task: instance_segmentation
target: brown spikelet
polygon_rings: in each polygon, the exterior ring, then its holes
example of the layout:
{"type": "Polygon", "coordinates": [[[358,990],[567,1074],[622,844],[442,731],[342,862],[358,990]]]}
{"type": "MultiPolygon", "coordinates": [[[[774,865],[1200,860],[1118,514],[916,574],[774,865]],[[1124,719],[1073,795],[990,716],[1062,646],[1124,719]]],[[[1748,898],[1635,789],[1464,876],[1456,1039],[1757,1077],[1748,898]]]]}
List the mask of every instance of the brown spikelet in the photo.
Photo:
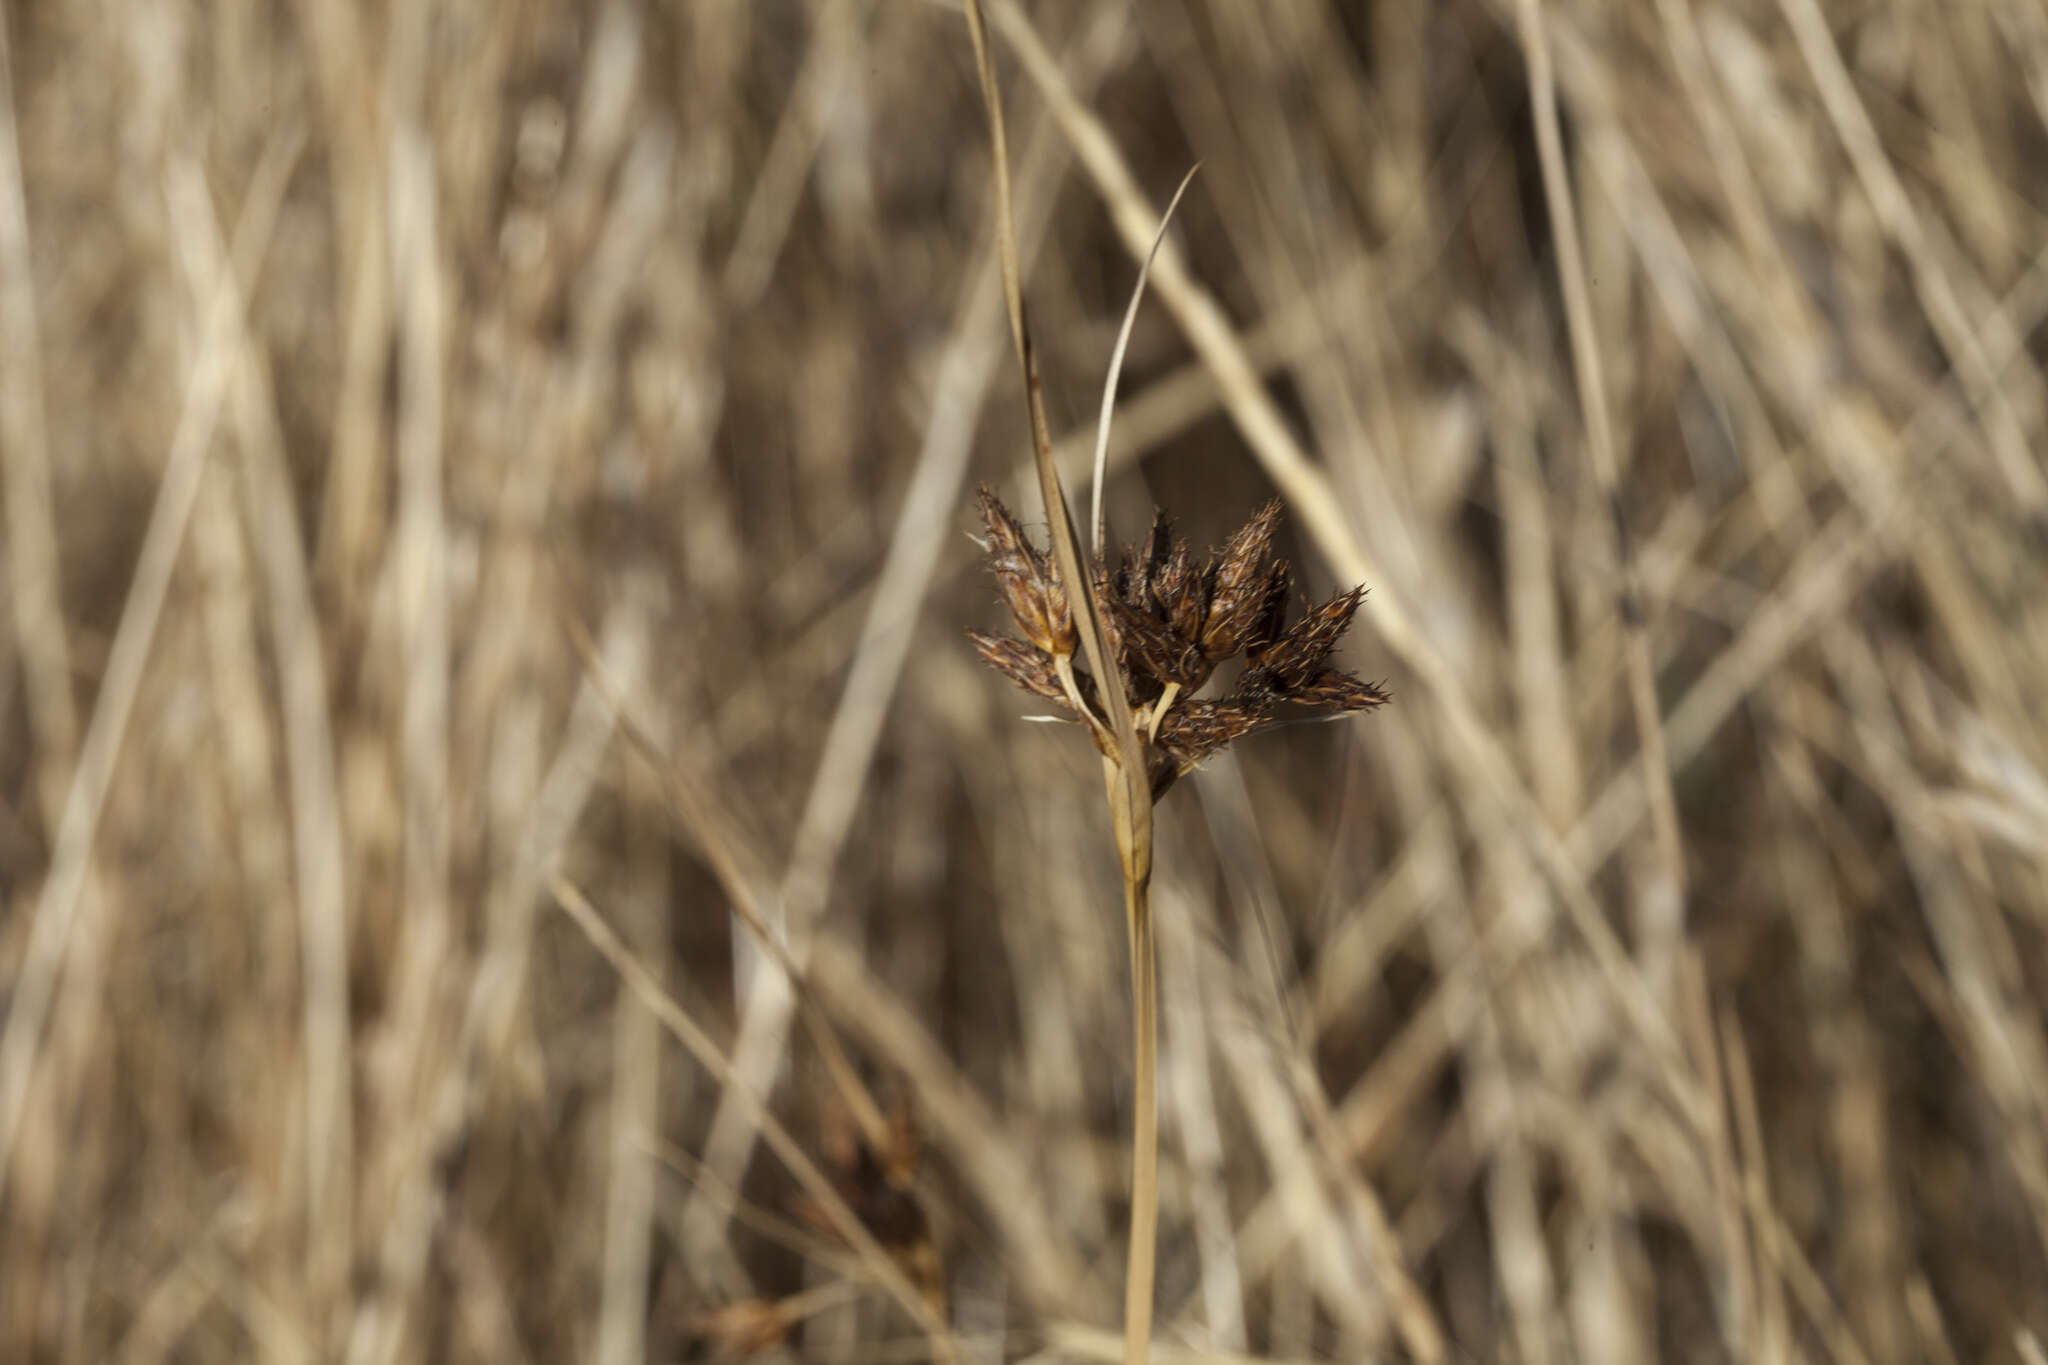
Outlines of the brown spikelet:
{"type": "Polygon", "coordinates": [[[1216,701],[1193,699],[1178,704],[1160,723],[1159,747],[1176,760],[1182,771],[1191,769],[1220,748],[1264,726],[1270,720],[1271,708],[1262,694],[1248,693],[1216,701]]]}
{"type": "Polygon", "coordinates": [[[1144,611],[1149,603],[1150,590],[1148,570],[1135,546],[1125,551],[1122,563],[1118,570],[1106,580],[1107,596],[1117,604],[1132,610],[1144,611]]]}
{"type": "Polygon", "coordinates": [[[1120,655],[1135,687],[1156,697],[1166,683],[1175,683],[1188,691],[1200,686],[1211,668],[1196,646],[1176,634],[1168,623],[1118,601],[1113,601],[1111,611],[1120,645],[1120,655]]]}
{"type": "Polygon", "coordinates": [[[1152,582],[1156,585],[1159,573],[1171,557],[1174,546],[1179,543],[1173,532],[1173,521],[1163,509],[1155,509],[1154,523],[1147,536],[1144,557],[1152,582]]]}
{"type": "Polygon", "coordinates": [[[1290,572],[1286,562],[1274,562],[1262,587],[1262,604],[1245,639],[1245,655],[1256,663],[1284,633],[1284,620],[1292,585],[1290,572]]]}
{"type": "Polygon", "coordinates": [[[1154,576],[1152,585],[1155,600],[1170,626],[1184,639],[1199,642],[1208,602],[1205,576],[1194,568],[1191,553],[1185,540],[1176,539],[1154,576]]]}
{"type": "Polygon", "coordinates": [[[1257,656],[1256,662],[1274,690],[1282,696],[1295,697],[1322,671],[1329,656],[1347,628],[1364,593],[1362,588],[1355,588],[1316,607],[1257,656]]]}
{"type": "Polygon", "coordinates": [[[1122,614],[1116,609],[1124,604],[1121,592],[1117,586],[1121,574],[1112,574],[1104,560],[1098,555],[1090,570],[1097,596],[1104,609],[1099,620],[1111,659],[1122,660],[1125,648],[1121,630],[1122,614]]]}
{"type": "Polygon", "coordinates": [[[986,486],[979,488],[979,498],[988,535],[988,555],[1001,595],[1028,642],[1048,655],[1071,656],[1076,648],[1075,631],[1065,593],[1052,572],[1044,554],[1031,545],[1010,513],[986,486]]]}
{"type": "Polygon", "coordinates": [[[1348,712],[1372,709],[1391,701],[1391,695],[1381,685],[1369,683],[1341,670],[1326,669],[1290,696],[1289,700],[1329,711],[1348,712]]]}
{"type": "Polygon", "coordinates": [[[967,634],[984,660],[1027,691],[1072,709],[1059,681],[1051,660],[1047,655],[1024,642],[991,635],[970,629],[967,634]]]}
{"type": "Polygon", "coordinates": [[[1254,623],[1265,606],[1263,587],[1281,503],[1274,499],[1234,535],[1214,567],[1210,598],[1200,642],[1209,660],[1220,661],[1241,653],[1254,623]]]}

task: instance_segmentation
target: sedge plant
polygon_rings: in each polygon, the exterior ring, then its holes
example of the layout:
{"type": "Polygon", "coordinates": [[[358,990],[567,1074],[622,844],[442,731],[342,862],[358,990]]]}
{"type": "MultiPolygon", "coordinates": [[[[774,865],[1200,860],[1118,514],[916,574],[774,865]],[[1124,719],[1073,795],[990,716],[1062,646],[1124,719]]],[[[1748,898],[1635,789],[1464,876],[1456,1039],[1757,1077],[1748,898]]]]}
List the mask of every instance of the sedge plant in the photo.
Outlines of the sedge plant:
{"type": "MultiPolygon", "coordinates": [[[[1011,206],[1005,126],[983,17],[977,0],[965,4],[990,124],[999,259],[1012,334],[1023,376],[1033,452],[1050,540],[1046,550],[1032,544],[1008,509],[984,486],[979,495],[990,568],[1022,639],[969,632],[977,650],[998,671],[1083,724],[1100,754],[1124,889],[1133,1018],[1133,1137],[1125,1319],[1125,1365],[1144,1365],[1149,1356],[1157,1234],[1157,964],[1150,889],[1154,803],[1180,778],[1229,742],[1298,714],[1334,714],[1375,708],[1390,699],[1383,689],[1330,666],[1329,658],[1358,608],[1363,588],[1341,593],[1286,625],[1293,576],[1272,548],[1281,505],[1271,501],[1199,568],[1188,544],[1161,513],[1147,538],[1112,567],[1102,545],[1101,483],[1117,377],[1152,255],[1143,264],[1108,370],[1096,444],[1093,554],[1084,562],[1054,460],[1022,290],[1011,206]],[[1243,666],[1233,689],[1216,699],[1198,695],[1221,664],[1240,660],[1243,666]]],[[[1151,249],[1154,254],[1192,170],[1166,211],[1151,249]]]]}

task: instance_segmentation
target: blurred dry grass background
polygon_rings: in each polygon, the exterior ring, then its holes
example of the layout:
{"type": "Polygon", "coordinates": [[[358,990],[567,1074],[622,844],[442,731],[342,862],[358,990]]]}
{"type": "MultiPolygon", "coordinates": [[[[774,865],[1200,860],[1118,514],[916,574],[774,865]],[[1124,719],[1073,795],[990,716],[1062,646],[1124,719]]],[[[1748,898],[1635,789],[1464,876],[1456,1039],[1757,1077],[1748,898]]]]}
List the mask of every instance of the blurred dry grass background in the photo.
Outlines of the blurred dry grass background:
{"type": "MultiPolygon", "coordinates": [[[[963,21],[942,3],[9,2],[0,54],[0,776],[0,1359],[59,1362],[670,1360],[734,1350],[748,1310],[768,1350],[844,1362],[926,1358],[935,1343],[825,1231],[785,1156],[756,1140],[751,1093],[891,1241],[908,1215],[858,1160],[829,1043],[918,1144],[916,1197],[962,1359],[1114,1356],[1128,1104],[1123,935],[1093,753],[974,661],[960,631],[996,615],[967,532],[977,477],[1028,510],[1023,417],[993,279],[985,133],[963,21]],[[634,991],[556,905],[585,894],[648,974],[634,991]],[[806,975],[795,995],[732,914],[743,903],[775,923],[806,975]],[[645,1007],[656,985],[732,1064],[709,1071],[645,1007]]],[[[1204,163],[1134,340],[1107,502],[1127,536],[1161,503],[1210,543],[1277,491],[1308,590],[1372,585],[1345,662],[1396,690],[1387,712],[1250,741],[1162,807],[1162,1357],[1568,1362],[2033,1360],[2048,1328],[2048,778],[2044,316],[2048,314],[2048,13],[2038,3],[1822,5],[1816,0],[1556,0],[1547,16],[1617,458],[1610,480],[1588,459],[1513,3],[1143,3],[993,5],[1049,401],[1078,469],[1108,348],[1154,209],[1193,159],[1204,163]],[[1648,649],[1679,837],[1659,851],[1624,666],[1631,639],[1648,649]],[[1616,523],[1627,526],[1641,593],[1624,613],[1616,523]]]]}

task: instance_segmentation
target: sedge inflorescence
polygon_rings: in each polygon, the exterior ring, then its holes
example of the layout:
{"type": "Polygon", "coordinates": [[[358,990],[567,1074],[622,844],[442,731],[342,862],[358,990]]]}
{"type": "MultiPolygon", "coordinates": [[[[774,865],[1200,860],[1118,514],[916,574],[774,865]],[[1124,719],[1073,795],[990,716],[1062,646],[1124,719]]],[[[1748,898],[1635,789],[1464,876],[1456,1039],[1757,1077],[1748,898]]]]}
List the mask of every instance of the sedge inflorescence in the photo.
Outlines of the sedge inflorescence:
{"type": "MultiPolygon", "coordinates": [[[[1386,690],[1330,665],[1330,659],[1365,594],[1362,587],[1343,592],[1285,624],[1293,580],[1287,565],[1272,553],[1281,504],[1272,500],[1199,567],[1189,547],[1160,512],[1144,544],[1128,547],[1115,569],[1098,553],[1091,570],[1107,642],[1142,739],[1154,798],[1229,742],[1298,715],[1367,711],[1390,700],[1386,690]],[[1216,699],[1197,696],[1219,665],[1240,657],[1245,663],[1233,689],[1216,699]]],[[[1027,691],[1052,702],[1086,725],[1099,750],[1113,758],[1117,749],[1095,680],[1076,656],[1078,641],[1068,592],[1048,554],[1032,544],[1001,501],[985,486],[979,492],[989,565],[1023,639],[968,631],[982,658],[1027,691]]]]}

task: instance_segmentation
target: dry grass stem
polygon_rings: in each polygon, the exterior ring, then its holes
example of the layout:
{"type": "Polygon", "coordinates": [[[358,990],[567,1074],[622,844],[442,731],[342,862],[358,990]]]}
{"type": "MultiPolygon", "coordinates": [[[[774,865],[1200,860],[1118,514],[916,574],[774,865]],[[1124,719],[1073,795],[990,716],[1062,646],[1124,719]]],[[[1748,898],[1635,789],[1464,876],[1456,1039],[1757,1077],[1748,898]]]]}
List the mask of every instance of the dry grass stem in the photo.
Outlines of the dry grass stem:
{"type": "MultiPolygon", "coordinates": [[[[1006,301],[1024,385],[1032,446],[1051,539],[1056,578],[1048,578],[1036,551],[1017,538],[1016,550],[1039,565],[1034,582],[1013,578],[1018,598],[1036,595],[1018,621],[1042,633],[1043,649],[1067,699],[1079,709],[1104,756],[1104,777],[1123,880],[1132,998],[1134,1087],[1130,1233],[1126,1276],[1125,1357],[1127,1365],[1143,1365],[1149,1355],[1154,1290],[1158,1145],[1156,1085],[1157,1045],[1156,955],[1150,905],[1153,795],[1136,721],[1113,655],[1098,584],[1084,570],[1066,499],[1053,458],[1032,334],[1026,318],[1011,199],[1011,178],[1002,103],[978,0],[968,0],[965,7],[988,114],[997,205],[996,233],[1006,301]],[[1100,685],[1093,703],[1082,693],[1073,668],[1076,641],[1100,685]]],[[[992,532],[1007,516],[984,490],[984,506],[992,532]]]]}
{"type": "Polygon", "coordinates": [[[1607,386],[1604,380],[1574,202],[1565,164],[1542,0],[1517,0],[1518,29],[1526,62],[1546,201],[1554,233],[1587,449],[1598,494],[1611,513],[1619,596],[1617,612],[1627,639],[1624,654],[1633,717],[1641,749],[1641,768],[1660,865],[1660,884],[1644,894],[1639,915],[1638,954],[1654,987],[1671,985],[1675,951],[1682,932],[1686,894],[1685,860],[1647,634],[1649,610],[1618,482],[1607,386]]]}

